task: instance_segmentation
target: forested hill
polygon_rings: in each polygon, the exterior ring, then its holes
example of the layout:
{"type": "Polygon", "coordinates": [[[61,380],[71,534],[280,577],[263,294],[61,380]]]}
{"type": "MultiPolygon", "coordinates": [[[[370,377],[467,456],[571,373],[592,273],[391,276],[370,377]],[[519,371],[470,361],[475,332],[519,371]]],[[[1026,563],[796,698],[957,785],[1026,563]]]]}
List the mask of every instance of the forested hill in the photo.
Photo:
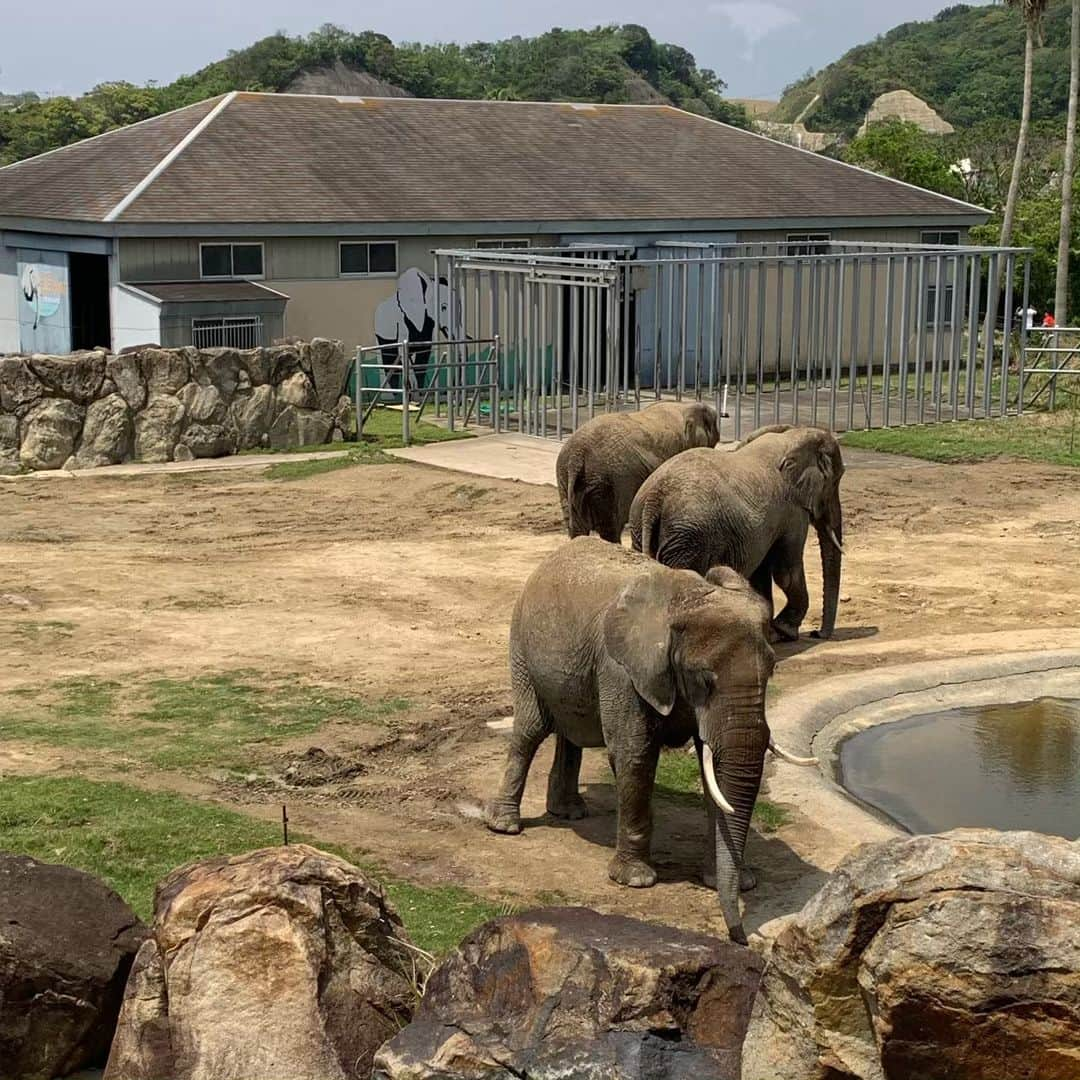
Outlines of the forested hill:
{"type": "Polygon", "coordinates": [[[634,25],[599,27],[592,30],[553,30],[537,37],[460,45],[395,44],[385,36],[370,31],[354,34],[330,25],[302,38],[275,34],[166,86],[139,87],[123,82],[105,83],[79,98],[59,97],[43,100],[0,101],[0,165],[13,162],[101,132],[233,90],[280,91],[292,89],[334,89],[353,74],[366,93],[405,93],[412,96],[520,100],[569,100],[612,103],[668,102],[712,118],[749,126],[744,109],[720,97],[725,84],[714,72],[698,67],[693,56],[682,47],[656,42],[645,28],[634,25]]]}
{"type": "MultiPolygon", "coordinates": [[[[960,130],[985,120],[1006,119],[1015,121],[1021,110],[1023,75],[1024,30],[1019,12],[1000,4],[980,7],[958,4],[941,11],[932,21],[905,23],[872,42],[853,48],[835,63],[787,88],[775,119],[792,122],[819,93],[820,97],[804,120],[810,129],[851,133],[860,126],[872,101],[883,92],[906,88],[924,100],[960,130]]],[[[1036,120],[1058,118],[1066,113],[1069,76],[1069,0],[1051,0],[1044,24],[1044,47],[1037,51],[1034,64],[1033,116],[1036,120]]]]}

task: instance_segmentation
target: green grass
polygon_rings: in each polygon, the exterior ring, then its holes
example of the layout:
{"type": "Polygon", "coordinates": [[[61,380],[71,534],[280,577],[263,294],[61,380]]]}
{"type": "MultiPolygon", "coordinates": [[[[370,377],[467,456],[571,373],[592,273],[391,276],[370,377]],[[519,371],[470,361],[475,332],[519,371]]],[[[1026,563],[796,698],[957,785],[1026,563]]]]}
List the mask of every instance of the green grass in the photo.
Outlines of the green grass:
{"type": "MultiPolygon", "coordinates": [[[[703,797],[696,754],[680,750],[662,751],[658,765],[655,790],[657,795],[679,802],[692,802],[699,806],[703,797]]],[[[788,812],[782,807],[759,798],[754,806],[753,821],[759,832],[764,833],[775,832],[790,820],[788,812]]]]}
{"type": "Polygon", "coordinates": [[[846,433],[841,440],[845,446],[905,455],[945,463],[976,462],[1004,456],[1059,465],[1080,466],[1080,432],[1074,448],[1070,449],[1070,415],[1064,411],[1051,414],[1038,414],[992,420],[975,420],[946,424],[923,425],[846,433]]]}
{"type": "MultiPolygon", "coordinates": [[[[70,865],[99,876],[118,892],[145,921],[152,917],[154,887],[175,867],[190,861],[280,844],[281,828],[237,813],[166,792],[148,792],[120,783],[56,777],[8,777],[0,785],[0,850],[29,855],[42,861],[70,865]]],[[[382,883],[414,943],[437,954],[445,953],[475,926],[498,914],[498,906],[457,887],[426,888],[396,880],[378,871],[366,871],[382,883]]],[[[326,847],[360,866],[364,865],[346,850],[326,847]]],[[[296,839],[318,844],[299,835],[296,839]]]]}
{"type": "Polygon", "coordinates": [[[332,720],[372,722],[404,710],[408,703],[398,698],[372,703],[286,678],[274,678],[252,672],[238,672],[188,679],[146,679],[129,686],[93,678],[70,679],[40,687],[32,695],[25,690],[0,696],[0,739],[24,739],[60,746],[115,751],[126,758],[165,769],[185,769],[212,765],[224,769],[247,767],[260,748],[313,733],[332,720]]]}

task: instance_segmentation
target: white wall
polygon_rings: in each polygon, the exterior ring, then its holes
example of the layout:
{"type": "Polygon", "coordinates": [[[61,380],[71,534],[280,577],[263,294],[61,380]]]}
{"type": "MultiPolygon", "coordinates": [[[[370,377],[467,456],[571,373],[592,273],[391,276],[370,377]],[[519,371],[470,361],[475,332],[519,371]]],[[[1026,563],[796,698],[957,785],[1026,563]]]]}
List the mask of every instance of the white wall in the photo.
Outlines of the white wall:
{"type": "Polygon", "coordinates": [[[117,352],[127,347],[160,342],[161,338],[160,313],[161,309],[158,303],[122,284],[114,284],[111,289],[110,306],[112,325],[112,351],[117,352]]]}
{"type": "Polygon", "coordinates": [[[16,253],[14,249],[0,245],[0,354],[19,352],[20,342],[17,303],[18,280],[16,266],[16,253]]]}

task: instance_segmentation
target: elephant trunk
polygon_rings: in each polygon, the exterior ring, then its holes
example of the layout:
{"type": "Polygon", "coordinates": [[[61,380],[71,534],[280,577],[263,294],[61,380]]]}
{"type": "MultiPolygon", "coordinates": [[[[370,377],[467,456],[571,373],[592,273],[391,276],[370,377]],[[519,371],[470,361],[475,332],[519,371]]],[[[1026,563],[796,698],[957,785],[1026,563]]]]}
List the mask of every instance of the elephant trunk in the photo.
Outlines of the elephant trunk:
{"type": "Polygon", "coordinates": [[[831,500],[827,517],[815,523],[821,554],[823,577],[823,606],[821,627],[819,633],[820,638],[830,638],[834,632],[839,598],[841,576],[843,531],[842,512],[838,494],[831,500]]]}
{"type": "Polygon", "coordinates": [[[721,909],[732,941],[742,944],[746,943],[739,906],[740,874],[750,821],[760,784],[764,757],[769,737],[764,715],[763,693],[755,691],[752,699],[729,712],[719,727],[719,737],[708,741],[718,764],[717,779],[724,798],[731,808],[730,814],[718,806],[715,813],[716,888],[721,909]]]}

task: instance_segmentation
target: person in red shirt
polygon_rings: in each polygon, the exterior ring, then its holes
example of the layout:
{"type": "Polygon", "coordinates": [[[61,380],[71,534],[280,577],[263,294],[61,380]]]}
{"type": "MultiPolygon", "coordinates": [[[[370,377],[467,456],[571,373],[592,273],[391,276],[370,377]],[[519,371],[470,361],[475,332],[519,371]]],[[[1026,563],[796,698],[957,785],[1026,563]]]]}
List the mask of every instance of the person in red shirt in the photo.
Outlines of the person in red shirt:
{"type": "Polygon", "coordinates": [[[1047,311],[1042,322],[1042,328],[1047,329],[1056,327],[1056,322],[1053,314],[1047,311]]]}

